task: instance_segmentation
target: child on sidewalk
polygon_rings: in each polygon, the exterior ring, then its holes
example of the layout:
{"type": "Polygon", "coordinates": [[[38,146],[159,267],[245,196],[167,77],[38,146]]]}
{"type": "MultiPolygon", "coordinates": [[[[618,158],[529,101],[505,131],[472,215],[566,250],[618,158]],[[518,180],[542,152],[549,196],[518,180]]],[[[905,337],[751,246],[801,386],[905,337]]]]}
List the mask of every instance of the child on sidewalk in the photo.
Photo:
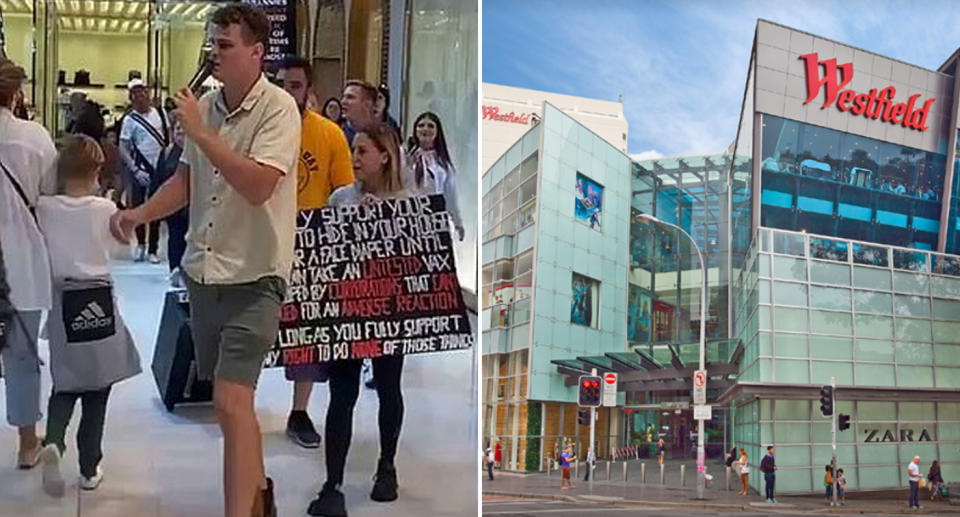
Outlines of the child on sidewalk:
{"type": "Polygon", "coordinates": [[[95,490],[103,479],[101,446],[108,397],[113,384],[140,373],[140,359],[130,334],[117,311],[109,265],[108,251],[121,245],[110,236],[109,219],[117,209],[113,202],[96,196],[98,173],[104,162],[103,152],[96,141],[82,134],[66,138],[58,158],[57,171],[60,195],[40,197],[37,206],[38,222],[47,244],[53,281],[53,307],[47,319],[53,389],[48,404],[48,420],[41,458],[43,465],[43,489],[51,495],[59,498],[66,490],[59,463],[66,449],[65,435],[77,398],[82,402],[82,414],[77,434],[81,489],[95,490]]]}
{"type": "Polygon", "coordinates": [[[837,469],[837,494],[840,499],[840,504],[845,506],[845,490],[847,481],[843,473],[843,469],[837,469]]]}
{"type": "Polygon", "coordinates": [[[833,506],[831,499],[833,490],[833,482],[831,469],[831,465],[825,465],[825,472],[826,472],[824,480],[825,492],[825,500],[828,505],[833,506]]]}

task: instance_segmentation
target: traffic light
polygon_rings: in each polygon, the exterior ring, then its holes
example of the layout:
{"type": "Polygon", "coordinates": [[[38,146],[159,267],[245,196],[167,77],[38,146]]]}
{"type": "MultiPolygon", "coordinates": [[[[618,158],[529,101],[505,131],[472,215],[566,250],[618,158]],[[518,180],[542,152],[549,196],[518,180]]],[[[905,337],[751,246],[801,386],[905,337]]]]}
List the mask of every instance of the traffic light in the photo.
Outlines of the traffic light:
{"type": "Polygon", "coordinates": [[[833,393],[833,387],[829,385],[823,385],[820,390],[820,409],[823,416],[829,416],[833,415],[834,398],[833,393]]]}
{"type": "Polygon", "coordinates": [[[601,404],[601,378],[598,376],[580,376],[579,381],[579,390],[578,405],[582,407],[599,407],[601,404]]]}
{"type": "Polygon", "coordinates": [[[850,425],[849,421],[850,419],[850,415],[840,413],[838,416],[838,429],[841,431],[849,429],[850,425]]]}
{"type": "Polygon", "coordinates": [[[578,424],[581,425],[586,426],[590,425],[590,410],[578,410],[578,424]]]}

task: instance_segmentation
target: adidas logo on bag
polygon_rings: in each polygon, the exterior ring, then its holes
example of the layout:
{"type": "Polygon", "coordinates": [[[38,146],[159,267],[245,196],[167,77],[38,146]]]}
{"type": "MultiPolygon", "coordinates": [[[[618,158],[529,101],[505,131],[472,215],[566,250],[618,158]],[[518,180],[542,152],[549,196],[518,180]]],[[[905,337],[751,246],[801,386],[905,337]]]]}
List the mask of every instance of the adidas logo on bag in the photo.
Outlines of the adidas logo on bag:
{"type": "Polygon", "coordinates": [[[107,315],[96,301],[91,301],[71,323],[71,330],[76,331],[107,327],[113,324],[113,317],[107,315]]]}

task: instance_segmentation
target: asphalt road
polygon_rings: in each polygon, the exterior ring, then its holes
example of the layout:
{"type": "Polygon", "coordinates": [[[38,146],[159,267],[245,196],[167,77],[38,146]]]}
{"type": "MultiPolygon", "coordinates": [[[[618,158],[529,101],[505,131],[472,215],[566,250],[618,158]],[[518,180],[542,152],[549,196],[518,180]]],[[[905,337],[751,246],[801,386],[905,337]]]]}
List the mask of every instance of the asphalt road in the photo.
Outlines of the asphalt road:
{"type": "MultiPolygon", "coordinates": [[[[587,515],[591,517],[624,517],[628,515],[648,515],[653,516],[689,514],[692,510],[658,507],[619,506],[611,504],[573,503],[561,501],[500,498],[494,498],[485,495],[482,502],[482,516],[523,517],[573,517],[587,515]]],[[[746,514],[760,515],[765,514],[770,515],[769,510],[763,511],[749,511],[735,512],[712,510],[696,510],[695,515],[699,517],[723,517],[746,514]]],[[[775,515],[784,517],[806,515],[798,513],[776,512],[775,515]]]]}

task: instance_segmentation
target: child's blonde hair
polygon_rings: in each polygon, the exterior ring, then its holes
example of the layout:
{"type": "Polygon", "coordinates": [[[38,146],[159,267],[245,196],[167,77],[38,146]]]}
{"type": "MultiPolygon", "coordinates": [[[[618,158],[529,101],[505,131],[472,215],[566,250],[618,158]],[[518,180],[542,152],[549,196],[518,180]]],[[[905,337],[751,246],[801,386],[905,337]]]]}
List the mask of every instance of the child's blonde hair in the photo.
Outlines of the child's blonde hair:
{"type": "Polygon", "coordinates": [[[81,134],[67,135],[61,142],[61,148],[58,155],[57,172],[59,182],[62,186],[67,180],[83,180],[95,178],[105,159],[104,154],[98,142],[89,136],[81,134]]]}

